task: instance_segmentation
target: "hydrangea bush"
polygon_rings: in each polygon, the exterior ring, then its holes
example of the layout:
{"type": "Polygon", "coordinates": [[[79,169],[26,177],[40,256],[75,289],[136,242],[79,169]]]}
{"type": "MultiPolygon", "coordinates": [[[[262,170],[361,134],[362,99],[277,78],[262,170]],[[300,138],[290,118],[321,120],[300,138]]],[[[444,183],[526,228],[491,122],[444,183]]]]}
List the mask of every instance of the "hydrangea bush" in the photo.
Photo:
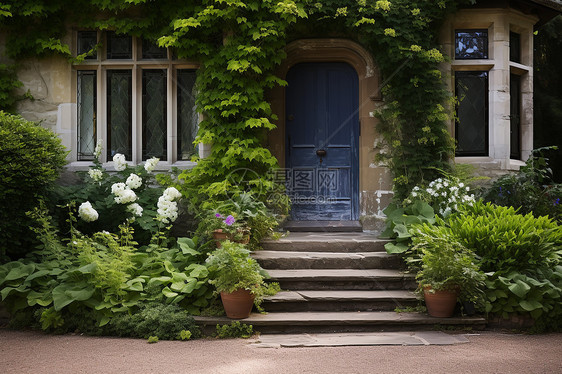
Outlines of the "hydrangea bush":
{"type": "Polygon", "coordinates": [[[428,187],[424,188],[419,186],[415,186],[408,197],[404,201],[403,205],[408,205],[417,200],[421,200],[429,204],[434,210],[435,214],[445,218],[454,212],[458,211],[462,204],[469,204],[471,207],[476,200],[475,195],[471,193],[471,189],[457,178],[453,177],[447,178],[439,178],[429,183],[428,187]]]}
{"type": "MultiPolygon", "coordinates": [[[[116,154],[113,158],[113,166],[116,172],[107,172],[97,158],[102,152],[101,140],[96,147],[94,165],[86,172],[81,174],[83,179],[81,184],[73,186],[60,187],[58,205],[68,205],[71,201],[75,201],[79,207],[78,212],[79,219],[76,223],[76,228],[81,232],[88,234],[104,230],[111,232],[117,232],[120,224],[127,222],[134,228],[134,239],[141,244],[148,244],[153,233],[163,230],[177,219],[179,213],[178,204],[181,194],[176,188],[171,187],[165,190],[157,185],[153,172],[159,162],[159,158],[151,158],[142,165],[130,167],[124,155],[116,154]]],[[[59,224],[63,225],[67,214],[59,212],[59,224]]]]}

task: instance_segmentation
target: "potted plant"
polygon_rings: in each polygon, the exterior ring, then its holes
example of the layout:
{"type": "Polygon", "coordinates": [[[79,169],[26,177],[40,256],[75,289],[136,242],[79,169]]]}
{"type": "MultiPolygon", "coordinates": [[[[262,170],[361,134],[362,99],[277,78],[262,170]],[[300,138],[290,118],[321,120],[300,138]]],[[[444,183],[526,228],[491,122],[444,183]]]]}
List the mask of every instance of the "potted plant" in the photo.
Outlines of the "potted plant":
{"type": "Polygon", "coordinates": [[[482,298],[485,276],[480,270],[475,260],[474,254],[456,239],[448,235],[449,231],[425,224],[415,226],[412,231],[413,235],[413,243],[412,252],[419,255],[418,262],[421,266],[416,277],[419,285],[418,291],[423,293],[428,312],[432,317],[449,317],[453,315],[457,299],[474,301],[482,298]]]}
{"type": "Polygon", "coordinates": [[[220,294],[221,298],[227,317],[235,319],[239,319],[246,318],[250,315],[253,305],[259,307],[264,296],[274,294],[278,289],[278,284],[266,284],[264,279],[268,276],[255,259],[250,257],[250,252],[243,244],[231,242],[230,240],[225,240],[222,245],[210,254],[206,261],[210,274],[210,283],[215,286],[216,292],[220,294]]]}
{"type": "Polygon", "coordinates": [[[217,248],[221,246],[221,242],[228,239],[228,240],[240,243],[247,244],[250,239],[250,230],[243,222],[237,221],[235,217],[232,214],[226,215],[219,213],[210,213],[208,212],[205,217],[201,220],[200,225],[208,237],[212,237],[215,241],[217,248]]]}

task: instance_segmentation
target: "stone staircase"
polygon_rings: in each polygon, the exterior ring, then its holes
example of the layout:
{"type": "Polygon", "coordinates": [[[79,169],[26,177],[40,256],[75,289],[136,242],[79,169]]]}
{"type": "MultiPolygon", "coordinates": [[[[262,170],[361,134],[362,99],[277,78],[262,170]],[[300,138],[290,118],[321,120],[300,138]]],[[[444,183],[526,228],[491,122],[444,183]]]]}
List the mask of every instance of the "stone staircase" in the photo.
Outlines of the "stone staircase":
{"type": "MultiPolygon", "coordinates": [[[[267,241],[263,243],[264,250],[252,254],[268,272],[272,280],[279,282],[283,291],[265,300],[263,306],[267,314],[254,313],[242,322],[254,325],[255,330],[266,333],[368,332],[375,331],[431,330],[435,325],[447,326],[484,328],[486,320],[480,317],[437,318],[418,313],[398,313],[393,310],[419,305],[414,291],[416,287],[413,275],[402,272],[402,261],[397,256],[389,255],[384,250],[385,241],[369,233],[331,233],[292,232],[289,236],[276,241],[267,241]]],[[[231,323],[227,317],[196,317],[197,322],[210,333],[217,324],[231,323]]]]}

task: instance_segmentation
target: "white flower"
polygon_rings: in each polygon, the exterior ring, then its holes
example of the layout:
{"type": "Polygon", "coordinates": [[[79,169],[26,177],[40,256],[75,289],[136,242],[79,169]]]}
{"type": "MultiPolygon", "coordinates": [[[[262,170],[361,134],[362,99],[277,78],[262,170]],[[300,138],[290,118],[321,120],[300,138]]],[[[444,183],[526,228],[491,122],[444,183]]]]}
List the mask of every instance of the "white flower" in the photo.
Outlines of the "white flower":
{"type": "Polygon", "coordinates": [[[88,174],[92,180],[96,181],[97,182],[101,181],[103,178],[103,171],[99,169],[89,169],[88,174]]]}
{"type": "Polygon", "coordinates": [[[121,191],[117,194],[116,195],[114,199],[116,203],[121,204],[127,204],[136,201],[137,197],[135,193],[135,192],[130,189],[126,189],[121,191]]]}
{"type": "Polygon", "coordinates": [[[94,155],[96,159],[99,159],[100,155],[101,157],[103,146],[103,141],[102,139],[98,139],[96,145],[94,152],[94,155]]]}
{"type": "Polygon", "coordinates": [[[443,186],[447,187],[449,184],[447,181],[444,181],[443,184],[443,186]]]}
{"type": "Polygon", "coordinates": [[[441,183],[437,183],[435,187],[437,189],[441,189],[442,187],[441,183]]]}
{"type": "Polygon", "coordinates": [[[135,203],[134,203],[127,206],[127,211],[131,213],[135,216],[140,217],[142,216],[143,209],[139,204],[135,203]]]}
{"type": "Polygon", "coordinates": [[[417,197],[418,193],[417,195],[417,192],[414,191],[411,193],[412,197],[417,197]]]}
{"type": "Polygon", "coordinates": [[[416,186],[413,188],[413,191],[419,191],[420,189],[420,187],[416,186]]]}
{"type": "Polygon", "coordinates": [[[82,203],[79,207],[78,211],[79,217],[83,220],[87,222],[92,222],[97,220],[99,216],[98,212],[94,209],[89,201],[82,203]]]}
{"type": "Polygon", "coordinates": [[[156,158],[154,157],[146,161],[144,167],[146,171],[150,173],[151,172],[154,170],[157,165],[159,161],[159,158],[156,158]]]}
{"type": "Polygon", "coordinates": [[[142,184],[142,178],[135,174],[130,174],[125,183],[130,189],[134,189],[139,188],[142,184]]]}
{"type": "Polygon", "coordinates": [[[163,192],[163,196],[165,196],[169,201],[181,198],[182,195],[181,194],[175,187],[169,187],[163,192]]]}
{"type": "Polygon", "coordinates": [[[124,155],[118,153],[113,156],[114,167],[116,171],[120,171],[125,170],[127,165],[126,160],[124,155]]]}
{"type": "Polygon", "coordinates": [[[434,191],[433,189],[429,188],[425,191],[429,194],[432,195],[433,195],[434,191]]]}
{"type": "Polygon", "coordinates": [[[178,216],[178,212],[177,203],[170,200],[164,195],[159,198],[157,205],[158,209],[157,212],[160,220],[164,223],[174,222],[178,216]]]}
{"type": "Polygon", "coordinates": [[[117,195],[119,194],[127,188],[127,187],[124,182],[123,184],[122,182],[120,183],[116,183],[111,186],[111,190],[112,194],[117,195]]]}
{"type": "Polygon", "coordinates": [[[464,182],[463,184],[462,182],[458,184],[459,189],[460,188],[464,187],[464,182]]]}

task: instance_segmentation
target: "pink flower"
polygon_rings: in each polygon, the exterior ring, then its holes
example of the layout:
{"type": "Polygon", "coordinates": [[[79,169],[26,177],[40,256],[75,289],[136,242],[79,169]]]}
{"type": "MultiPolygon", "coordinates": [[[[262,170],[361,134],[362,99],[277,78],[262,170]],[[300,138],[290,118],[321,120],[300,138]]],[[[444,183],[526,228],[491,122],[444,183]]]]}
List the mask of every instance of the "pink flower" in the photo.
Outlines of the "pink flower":
{"type": "Polygon", "coordinates": [[[216,213],[215,216],[217,218],[222,218],[221,214],[220,213],[216,213]]]}
{"type": "Polygon", "coordinates": [[[229,226],[231,226],[235,221],[234,217],[231,215],[229,215],[224,221],[225,224],[229,226]]]}

